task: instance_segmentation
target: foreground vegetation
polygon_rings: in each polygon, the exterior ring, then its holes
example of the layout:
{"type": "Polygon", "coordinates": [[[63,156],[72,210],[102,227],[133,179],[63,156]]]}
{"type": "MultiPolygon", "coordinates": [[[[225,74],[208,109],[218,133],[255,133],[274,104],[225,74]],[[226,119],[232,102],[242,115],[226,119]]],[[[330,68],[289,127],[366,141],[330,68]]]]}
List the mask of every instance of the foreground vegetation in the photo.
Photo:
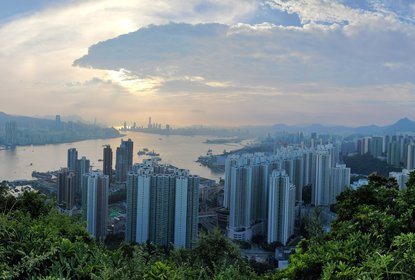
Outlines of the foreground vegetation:
{"type": "Polygon", "coordinates": [[[274,275],[274,279],[415,279],[415,176],[413,172],[405,190],[399,191],[398,185],[394,179],[387,179],[377,176],[371,176],[368,185],[356,190],[347,190],[340,195],[336,206],[337,218],[332,224],[330,233],[326,235],[318,231],[308,239],[300,242],[296,253],[292,255],[290,260],[291,264],[288,268],[274,275]]]}
{"type": "Polygon", "coordinates": [[[343,160],[346,165],[351,168],[351,173],[358,174],[369,175],[375,172],[380,175],[387,177],[389,174],[389,172],[401,172],[402,168],[390,165],[386,162],[374,157],[368,153],[362,155],[358,154],[351,156],[343,156],[343,160]]]}
{"type": "Polygon", "coordinates": [[[330,233],[326,234],[313,223],[308,226],[307,239],[301,240],[296,253],[290,257],[291,264],[287,269],[262,273],[251,263],[241,259],[238,249],[217,231],[211,235],[202,235],[193,250],[176,250],[156,247],[151,244],[137,246],[123,245],[111,250],[101,244],[95,243],[84,229],[83,222],[57,213],[42,195],[31,193],[26,193],[18,199],[7,196],[3,187],[0,192],[0,279],[55,279],[59,278],[76,279],[414,279],[415,263],[415,176],[411,176],[407,189],[400,192],[395,181],[377,176],[371,176],[369,184],[357,190],[347,190],[338,197],[338,203],[335,208],[338,216],[332,225],[330,233]]]}
{"type": "Polygon", "coordinates": [[[121,245],[116,250],[110,250],[102,244],[96,244],[86,231],[82,221],[73,219],[65,215],[58,214],[42,195],[27,192],[21,198],[17,199],[6,195],[6,189],[2,186],[0,199],[0,279],[55,279],[59,278],[72,279],[254,279],[258,277],[246,261],[241,259],[237,247],[230,242],[218,232],[211,235],[202,235],[193,250],[174,250],[170,248],[162,248],[147,244],[140,246],[121,245]]]}

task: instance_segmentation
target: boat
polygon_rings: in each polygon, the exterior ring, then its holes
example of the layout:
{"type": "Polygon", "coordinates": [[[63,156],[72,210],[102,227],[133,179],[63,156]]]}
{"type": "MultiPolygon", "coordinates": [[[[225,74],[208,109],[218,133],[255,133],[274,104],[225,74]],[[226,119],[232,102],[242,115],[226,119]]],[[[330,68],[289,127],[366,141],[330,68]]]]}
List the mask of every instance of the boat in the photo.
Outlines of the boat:
{"type": "Polygon", "coordinates": [[[39,179],[51,179],[52,177],[52,175],[50,173],[46,172],[41,172],[33,171],[32,173],[32,177],[39,179]]]}
{"type": "Polygon", "coordinates": [[[151,156],[158,156],[161,154],[154,152],[154,150],[151,152],[147,152],[146,155],[151,156]]]}

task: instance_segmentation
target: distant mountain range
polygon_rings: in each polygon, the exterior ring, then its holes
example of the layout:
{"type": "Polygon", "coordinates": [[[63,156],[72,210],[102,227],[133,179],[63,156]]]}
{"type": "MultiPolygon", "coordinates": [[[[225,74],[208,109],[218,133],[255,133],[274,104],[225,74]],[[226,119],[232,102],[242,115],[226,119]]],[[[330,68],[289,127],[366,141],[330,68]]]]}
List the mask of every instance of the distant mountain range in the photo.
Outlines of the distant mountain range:
{"type": "Polygon", "coordinates": [[[385,134],[408,133],[415,133],[415,122],[407,118],[403,118],[390,125],[382,126],[373,125],[356,127],[338,126],[326,126],[319,124],[314,124],[307,126],[291,126],[283,124],[277,124],[270,127],[272,131],[287,132],[305,132],[309,133],[314,132],[322,134],[328,133],[335,134],[360,134],[364,135],[371,134],[385,134]]]}
{"type": "MultiPolygon", "coordinates": [[[[392,124],[384,126],[373,125],[354,127],[343,126],[339,125],[329,126],[318,124],[307,125],[303,126],[297,125],[276,124],[271,126],[257,126],[241,127],[246,131],[250,131],[250,133],[258,135],[263,135],[270,132],[291,132],[289,133],[302,132],[308,133],[315,132],[321,134],[335,134],[348,135],[357,134],[361,135],[380,134],[414,133],[415,133],[415,122],[407,118],[403,118],[392,124]]],[[[51,128],[55,126],[55,120],[49,116],[46,118],[22,116],[9,115],[3,112],[0,112],[0,124],[4,123],[7,121],[14,121],[22,128],[35,128],[40,129],[51,128]]],[[[73,122],[83,127],[92,126],[80,121],[81,117],[72,117],[75,122],[73,122]]]]}
{"type": "Polygon", "coordinates": [[[0,127],[4,127],[7,121],[12,121],[16,123],[16,129],[8,137],[5,129],[0,129],[0,144],[8,146],[38,145],[43,144],[65,143],[91,139],[99,139],[112,138],[121,136],[117,129],[89,124],[78,121],[72,121],[56,123],[55,119],[47,119],[34,117],[10,115],[0,111],[0,127]]]}
{"type": "Polygon", "coordinates": [[[55,122],[54,120],[38,118],[34,117],[22,116],[13,115],[9,115],[3,112],[0,112],[0,123],[4,123],[8,121],[13,121],[17,123],[20,127],[32,127],[34,126],[38,128],[47,128],[52,126],[56,123],[55,122]]]}
{"type": "Polygon", "coordinates": [[[411,133],[415,133],[415,122],[407,118],[403,118],[392,124],[384,126],[372,125],[353,127],[338,125],[324,125],[320,124],[302,125],[295,125],[277,124],[269,126],[246,126],[240,127],[237,129],[248,133],[252,136],[265,136],[271,133],[279,132],[296,133],[300,132],[309,133],[315,132],[319,134],[334,134],[346,136],[353,135],[384,135],[388,134],[411,133]]]}
{"type": "MultiPolygon", "coordinates": [[[[55,116],[32,116],[10,115],[0,111],[0,123],[3,123],[7,121],[14,121],[21,127],[34,127],[32,126],[39,127],[43,128],[50,127],[55,125],[55,116]]],[[[60,120],[64,123],[68,123],[71,122],[86,125],[91,124],[83,120],[80,116],[74,115],[69,116],[62,116],[60,120]]]]}

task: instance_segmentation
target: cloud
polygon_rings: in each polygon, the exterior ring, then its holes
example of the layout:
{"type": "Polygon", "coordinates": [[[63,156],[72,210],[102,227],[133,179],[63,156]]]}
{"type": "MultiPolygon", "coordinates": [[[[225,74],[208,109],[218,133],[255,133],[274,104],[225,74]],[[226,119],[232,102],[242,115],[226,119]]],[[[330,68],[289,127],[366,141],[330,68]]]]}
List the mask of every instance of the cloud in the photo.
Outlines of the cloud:
{"type": "MultiPolygon", "coordinates": [[[[140,89],[141,93],[135,97],[141,99],[144,93],[151,94],[151,88],[159,83],[158,77],[142,77],[131,84],[117,71],[102,71],[90,68],[86,69],[72,66],[73,61],[87,52],[89,45],[133,31],[140,27],[152,24],[165,24],[171,21],[184,21],[193,23],[213,21],[231,23],[254,14],[257,4],[253,1],[237,0],[225,1],[206,1],[196,0],[184,1],[178,0],[172,1],[100,0],[102,1],[69,0],[61,1],[35,0],[25,7],[19,6],[19,0],[2,10],[3,20],[0,25],[0,83],[2,110],[17,114],[23,112],[40,115],[50,111],[62,114],[72,114],[74,110],[79,114],[89,117],[93,117],[90,110],[67,104],[83,104],[88,97],[104,95],[97,85],[94,90],[89,84],[83,84],[85,80],[96,78],[106,81],[123,80],[123,88],[103,84],[102,87],[113,90],[113,94],[123,95],[126,91],[124,85],[140,89]],[[206,11],[195,11],[194,7],[201,3],[206,3],[206,11]],[[62,96],[72,96],[68,103],[62,102],[62,96]],[[77,87],[67,87],[72,84],[77,87]],[[142,87],[143,82],[146,86],[142,87]]],[[[112,121],[117,122],[126,117],[125,105],[110,101],[100,110],[107,122],[117,115],[112,121]],[[118,104],[110,117],[107,113],[107,107],[118,104]]],[[[145,100],[134,100],[130,103],[146,104],[154,100],[151,96],[145,100]]]]}
{"type": "Polygon", "coordinates": [[[334,26],[330,28],[304,26],[303,28],[293,27],[284,27],[267,24],[255,25],[240,24],[231,26],[220,24],[197,24],[172,23],[159,26],[152,25],[139,30],[95,45],[90,48],[87,55],[75,61],[75,65],[110,70],[126,69],[137,77],[161,77],[160,87],[165,91],[171,86],[171,91],[184,90],[190,86],[203,86],[206,91],[215,88],[226,89],[230,87],[258,87],[279,88],[282,84],[316,82],[326,82],[341,86],[402,83],[412,82],[415,75],[415,57],[411,55],[415,49],[415,42],[411,39],[415,32],[415,28],[409,29],[410,33],[397,30],[383,30],[369,31],[362,28],[358,33],[349,34],[346,27],[334,26]],[[190,84],[186,77],[201,77],[201,81],[190,84]]]}
{"type": "Polygon", "coordinates": [[[34,114],[77,113],[87,118],[100,117],[114,121],[145,119],[149,114],[161,121],[185,124],[210,122],[216,124],[295,122],[303,123],[303,118],[350,124],[363,121],[385,120],[400,115],[415,116],[413,109],[415,63],[414,20],[415,10],[412,1],[344,0],[329,1],[325,0],[238,0],[222,1],[218,0],[162,1],[70,0],[52,6],[46,5],[29,14],[19,14],[0,25],[0,85],[2,104],[6,104],[10,113],[30,112],[34,114]],[[199,114],[192,113],[193,108],[210,108],[199,114]]]}

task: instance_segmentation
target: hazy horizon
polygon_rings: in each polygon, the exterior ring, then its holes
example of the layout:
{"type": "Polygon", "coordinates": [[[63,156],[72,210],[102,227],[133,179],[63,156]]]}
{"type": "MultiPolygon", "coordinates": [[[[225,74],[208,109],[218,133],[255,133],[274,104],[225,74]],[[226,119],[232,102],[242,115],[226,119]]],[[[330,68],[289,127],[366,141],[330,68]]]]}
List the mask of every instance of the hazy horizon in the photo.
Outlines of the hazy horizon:
{"type": "Polygon", "coordinates": [[[367,0],[358,2],[349,0],[274,0],[254,1],[250,0],[208,1],[121,1],[109,0],[94,1],[66,0],[57,2],[50,0],[6,0],[0,12],[0,83],[1,101],[0,110],[8,114],[38,116],[77,115],[90,122],[96,121],[112,126],[121,125],[124,121],[146,125],[150,115],[155,122],[181,127],[195,125],[227,127],[280,124],[297,125],[314,124],[351,126],[391,124],[404,117],[415,120],[415,56],[415,1],[367,0]]]}

